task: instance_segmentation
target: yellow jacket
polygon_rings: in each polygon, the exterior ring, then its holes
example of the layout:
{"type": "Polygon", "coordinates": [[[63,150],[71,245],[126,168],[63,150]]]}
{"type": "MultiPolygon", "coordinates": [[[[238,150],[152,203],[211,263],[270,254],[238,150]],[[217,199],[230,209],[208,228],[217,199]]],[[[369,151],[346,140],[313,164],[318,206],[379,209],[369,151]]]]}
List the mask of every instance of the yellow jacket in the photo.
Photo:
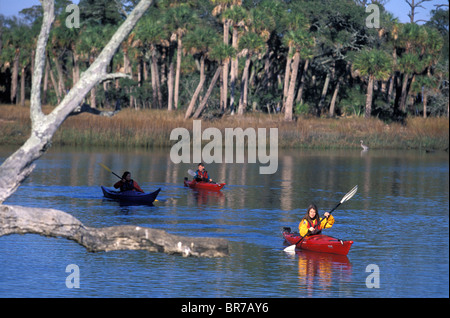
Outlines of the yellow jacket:
{"type": "MultiPolygon", "coordinates": [[[[313,222],[311,225],[306,219],[302,219],[299,225],[299,232],[301,236],[304,236],[308,234],[308,228],[313,227],[317,224],[317,220],[313,220],[313,222]]],[[[334,217],[331,215],[329,215],[328,220],[324,217],[320,225],[316,227],[316,230],[320,230],[330,228],[332,227],[335,221],[334,217]]]]}

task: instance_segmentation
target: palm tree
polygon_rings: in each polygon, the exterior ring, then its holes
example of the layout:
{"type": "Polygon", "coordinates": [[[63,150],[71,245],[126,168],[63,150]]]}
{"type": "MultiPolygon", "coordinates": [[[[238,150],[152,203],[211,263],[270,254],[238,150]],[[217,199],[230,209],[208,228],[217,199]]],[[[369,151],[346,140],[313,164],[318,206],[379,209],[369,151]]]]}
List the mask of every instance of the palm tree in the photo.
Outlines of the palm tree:
{"type": "MultiPolygon", "coordinates": [[[[224,18],[230,20],[233,28],[232,35],[232,46],[237,52],[238,48],[239,34],[238,29],[244,25],[244,21],[247,16],[247,12],[242,6],[238,5],[234,5],[229,9],[224,12],[224,18]]],[[[230,96],[230,108],[233,115],[235,106],[234,102],[235,98],[235,90],[236,82],[238,75],[238,55],[236,55],[231,59],[230,82],[230,87],[231,91],[230,96]]]]}
{"type": "Polygon", "coordinates": [[[422,71],[424,67],[418,53],[423,47],[423,40],[425,39],[423,29],[419,25],[412,23],[401,25],[399,36],[399,45],[403,52],[402,53],[398,60],[398,66],[401,73],[403,73],[403,78],[399,108],[406,113],[409,80],[414,78],[414,74],[422,71]]]}
{"type": "MultiPolygon", "coordinates": [[[[165,14],[166,26],[175,36],[177,40],[177,53],[176,64],[175,79],[173,104],[175,109],[179,108],[178,107],[180,78],[181,70],[181,61],[183,48],[183,44],[182,39],[184,35],[187,31],[190,25],[194,25],[199,22],[196,16],[189,4],[183,3],[170,7],[165,14]]],[[[172,102],[169,98],[169,110],[173,109],[172,108],[172,102]]],[[[173,94],[169,94],[170,97],[173,94]]],[[[169,84],[169,89],[171,86],[169,84]]]]}
{"type": "Polygon", "coordinates": [[[392,60],[390,56],[385,52],[377,49],[371,50],[365,50],[360,52],[357,56],[353,64],[353,68],[359,71],[362,76],[368,76],[368,84],[366,97],[365,112],[365,118],[369,118],[371,114],[372,107],[373,93],[373,86],[375,80],[384,80],[388,79],[391,74],[392,66],[392,60]]]}
{"type": "MultiPolygon", "coordinates": [[[[87,69],[95,60],[95,59],[105,44],[106,39],[108,39],[114,31],[114,27],[110,25],[103,26],[93,25],[91,26],[85,26],[80,33],[79,40],[77,44],[77,49],[80,54],[80,60],[85,66],[87,69]]],[[[90,92],[90,106],[94,108],[96,107],[96,87],[93,87],[90,92]]],[[[123,48],[127,48],[126,44],[123,48]]],[[[124,56],[126,56],[126,52],[124,52],[124,56]]],[[[61,66],[57,65],[57,69],[61,66]]]]}
{"type": "Polygon", "coordinates": [[[155,108],[162,108],[162,99],[161,84],[158,67],[157,48],[168,36],[168,34],[164,26],[164,21],[158,11],[154,10],[144,15],[137,25],[135,31],[138,39],[139,39],[148,47],[150,58],[149,64],[150,65],[152,92],[152,103],[155,108]]]}
{"type": "MultiPolygon", "coordinates": [[[[223,13],[232,6],[239,6],[242,4],[242,0],[210,0],[213,5],[215,6],[212,11],[212,16],[220,16],[222,20],[220,20],[223,25],[223,43],[228,46],[229,44],[229,32],[230,26],[232,22],[227,16],[227,14],[224,15],[223,13]]],[[[229,56],[223,60],[222,75],[222,85],[220,95],[220,108],[223,112],[227,108],[228,90],[228,79],[230,59],[229,56]]]]}
{"type": "Polygon", "coordinates": [[[24,39],[21,50],[20,51],[20,61],[19,63],[21,72],[20,73],[21,86],[20,87],[20,104],[25,107],[25,88],[26,70],[31,63],[32,52],[33,50],[32,46],[34,42],[29,35],[25,34],[23,35],[24,39]]]}
{"type": "Polygon", "coordinates": [[[243,73],[241,87],[242,85],[241,96],[239,102],[238,115],[242,115],[247,108],[248,98],[248,84],[249,70],[252,56],[261,52],[265,47],[265,42],[260,36],[253,32],[249,32],[244,35],[240,38],[239,44],[239,48],[241,51],[246,50],[246,59],[244,68],[243,73]]]}
{"type": "Polygon", "coordinates": [[[0,58],[5,64],[9,66],[11,74],[11,84],[10,99],[11,103],[17,103],[20,101],[16,98],[18,91],[19,63],[21,52],[21,46],[23,46],[22,39],[22,35],[29,32],[28,27],[22,23],[15,17],[14,17],[5,21],[10,26],[3,35],[2,41],[3,45],[2,52],[0,58]]]}
{"type": "Polygon", "coordinates": [[[191,115],[194,109],[196,102],[205,82],[206,77],[205,74],[205,60],[209,51],[217,42],[218,36],[212,28],[203,25],[199,25],[191,32],[186,35],[185,40],[185,48],[190,51],[190,53],[199,58],[200,62],[200,79],[197,87],[191,99],[185,114],[185,119],[188,119],[191,115]]]}
{"type": "MultiPolygon", "coordinates": [[[[293,118],[293,107],[295,95],[295,89],[301,55],[310,55],[310,50],[313,46],[314,40],[308,32],[305,29],[289,30],[285,35],[284,41],[289,48],[289,52],[292,52],[293,56],[287,58],[292,58],[291,74],[290,74],[289,87],[287,91],[287,95],[284,106],[285,110],[285,114],[284,119],[287,121],[291,121],[293,118]]],[[[286,72],[287,74],[291,73],[287,69],[286,72]]]]}
{"type": "Polygon", "coordinates": [[[267,43],[269,40],[271,34],[276,28],[276,10],[280,9],[276,3],[272,2],[268,3],[264,2],[259,6],[251,9],[248,13],[246,21],[246,31],[239,41],[239,50],[244,53],[246,59],[243,72],[241,84],[241,93],[238,110],[238,115],[242,115],[246,109],[248,103],[249,77],[250,64],[254,65],[252,70],[256,70],[255,62],[262,58],[262,53],[267,50],[267,43]],[[258,57],[255,60],[254,57],[258,57]]]}
{"type": "Polygon", "coordinates": [[[224,61],[227,60],[235,54],[235,50],[229,45],[223,43],[219,43],[213,46],[208,56],[210,60],[218,61],[219,65],[211,81],[208,89],[206,93],[193,116],[194,119],[198,118],[201,114],[205,107],[207,102],[218,79],[222,71],[224,65],[224,61]]]}
{"type": "Polygon", "coordinates": [[[296,3],[292,3],[282,11],[279,22],[282,33],[282,42],[284,46],[288,48],[288,53],[286,59],[285,73],[283,90],[283,108],[285,112],[284,120],[291,121],[293,118],[293,107],[295,95],[295,88],[297,80],[298,69],[302,55],[310,55],[313,46],[315,41],[313,37],[309,32],[310,25],[304,13],[304,2],[298,2],[296,3]]]}

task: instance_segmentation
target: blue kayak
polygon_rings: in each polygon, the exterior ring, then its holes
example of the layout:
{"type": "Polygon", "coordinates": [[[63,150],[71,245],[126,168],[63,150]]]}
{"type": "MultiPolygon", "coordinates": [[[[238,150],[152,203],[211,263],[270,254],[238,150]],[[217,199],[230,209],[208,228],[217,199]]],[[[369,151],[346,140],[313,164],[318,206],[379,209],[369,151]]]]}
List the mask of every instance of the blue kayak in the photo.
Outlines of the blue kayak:
{"type": "Polygon", "coordinates": [[[117,200],[121,202],[133,203],[144,204],[152,204],[155,200],[161,190],[161,188],[153,192],[149,193],[144,193],[136,191],[124,191],[122,192],[109,189],[103,186],[101,186],[103,193],[104,197],[111,199],[117,200]]]}

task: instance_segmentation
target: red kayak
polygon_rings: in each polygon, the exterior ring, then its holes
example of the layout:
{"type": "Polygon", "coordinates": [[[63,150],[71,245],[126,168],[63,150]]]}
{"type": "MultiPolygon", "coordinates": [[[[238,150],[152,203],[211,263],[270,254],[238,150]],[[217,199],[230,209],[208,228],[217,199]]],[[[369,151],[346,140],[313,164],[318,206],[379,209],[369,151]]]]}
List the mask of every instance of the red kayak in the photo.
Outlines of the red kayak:
{"type": "MultiPolygon", "coordinates": [[[[345,241],[326,235],[318,234],[316,235],[308,236],[303,239],[296,247],[299,249],[335,254],[342,255],[347,255],[354,241],[345,241]]],[[[299,233],[291,232],[291,227],[284,227],[282,232],[283,236],[287,242],[291,245],[295,244],[299,241],[301,237],[299,233]]]]}
{"type": "Polygon", "coordinates": [[[190,181],[186,180],[187,178],[184,181],[184,186],[189,187],[193,189],[197,189],[215,191],[219,191],[227,184],[225,183],[214,183],[204,182],[190,181]]]}

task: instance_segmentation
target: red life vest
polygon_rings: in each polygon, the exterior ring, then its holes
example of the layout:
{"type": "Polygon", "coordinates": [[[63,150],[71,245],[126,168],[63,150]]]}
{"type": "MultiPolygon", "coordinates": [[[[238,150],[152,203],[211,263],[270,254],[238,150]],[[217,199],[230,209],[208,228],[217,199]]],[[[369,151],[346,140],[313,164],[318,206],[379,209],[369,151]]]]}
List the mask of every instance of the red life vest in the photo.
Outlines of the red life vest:
{"type": "Polygon", "coordinates": [[[197,170],[197,176],[196,176],[197,178],[208,179],[208,175],[206,170],[201,171],[197,170]]]}
{"type": "Polygon", "coordinates": [[[310,227],[314,227],[317,223],[317,220],[315,219],[311,222],[312,221],[307,219],[306,221],[307,221],[309,226],[308,225],[308,229],[310,227]]]}
{"type": "MultiPolygon", "coordinates": [[[[315,219],[311,222],[310,220],[306,219],[306,220],[308,223],[308,228],[312,227],[316,227],[315,228],[314,234],[320,234],[322,229],[322,226],[321,221],[317,227],[314,226],[318,223],[317,219],[315,219]]],[[[320,222],[320,219],[319,220],[320,222]]]]}

